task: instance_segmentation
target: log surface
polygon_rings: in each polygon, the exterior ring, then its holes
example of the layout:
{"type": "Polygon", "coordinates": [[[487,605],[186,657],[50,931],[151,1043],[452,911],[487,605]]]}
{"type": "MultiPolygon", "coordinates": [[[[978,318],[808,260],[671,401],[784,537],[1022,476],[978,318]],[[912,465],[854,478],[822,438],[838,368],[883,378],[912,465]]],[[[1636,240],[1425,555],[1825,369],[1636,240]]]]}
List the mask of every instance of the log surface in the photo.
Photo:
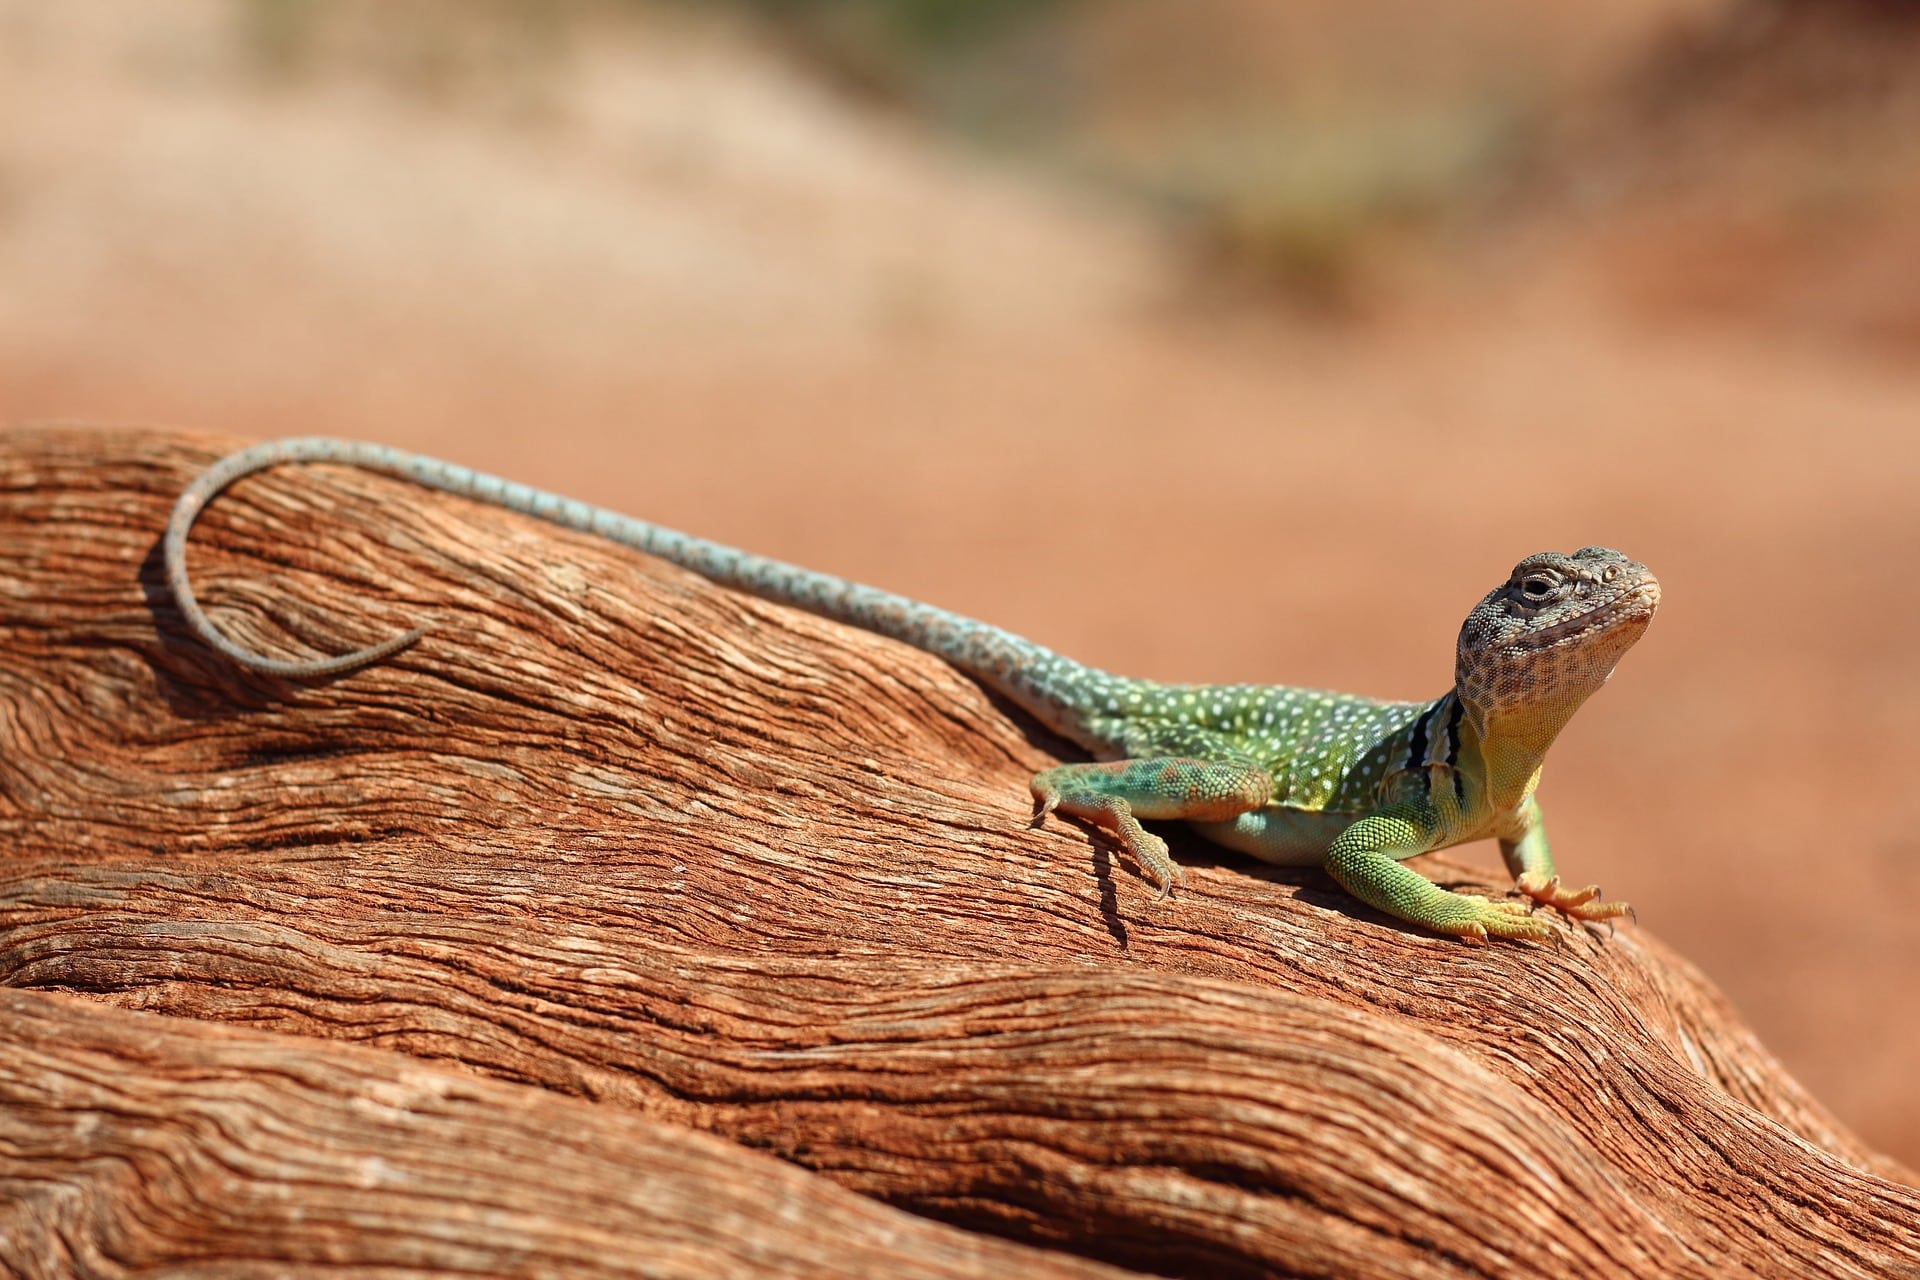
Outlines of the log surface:
{"type": "Polygon", "coordinates": [[[917,1219],[739,1145],[623,1111],[412,1062],[403,1056],[114,1010],[60,996],[0,991],[0,1032],[10,1049],[0,1060],[0,1244],[8,1274],[126,1276],[153,1271],[272,1275],[342,1266],[399,1273],[705,1277],[738,1274],[808,1277],[1036,1275],[1091,1280],[1125,1273],[917,1219]]]}
{"type": "MultiPolygon", "coordinates": [[[[201,517],[190,552],[201,600],[234,638],[278,657],[340,652],[425,619],[431,634],[383,665],[319,684],[292,684],[239,672],[186,636],[165,590],[156,547],[173,496],[229,442],[157,432],[47,432],[0,436],[0,783],[1,1034],[34,1049],[0,1071],[0,1265],[22,1272],[255,1262],[439,1270],[693,1274],[756,1270],[849,1274],[1094,1274],[1096,1263],[1171,1275],[1447,1276],[1920,1276],[1920,1196],[1909,1173],[1866,1150],[1779,1068],[1701,975],[1643,930],[1563,930],[1559,945],[1468,948],[1371,914],[1315,873],[1284,874],[1172,835],[1191,887],[1164,903],[1105,837],[1060,822],[1029,830],[1026,777],[1066,749],[938,661],[895,643],[724,591],[661,563],[531,520],[336,467],[287,468],[240,482],[201,517]],[[398,1226],[367,1161],[420,1189],[420,1230],[398,1226]],[[517,1169],[540,1194],[498,1200],[517,1169]]],[[[1499,891],[1474,870],[1433,857],[1419,865],[1445,884],[1499,891]]]]}

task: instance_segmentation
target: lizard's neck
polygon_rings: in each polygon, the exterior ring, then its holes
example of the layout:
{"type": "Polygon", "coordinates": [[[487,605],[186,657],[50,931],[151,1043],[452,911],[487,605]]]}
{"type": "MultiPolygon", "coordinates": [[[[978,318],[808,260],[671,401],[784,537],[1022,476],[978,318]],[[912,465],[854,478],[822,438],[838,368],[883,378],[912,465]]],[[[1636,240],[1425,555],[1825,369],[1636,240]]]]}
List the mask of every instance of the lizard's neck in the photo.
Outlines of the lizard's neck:
{"type": "Polygon", "coordinates": [[[1512,812],[1525,803],[1536,786],[1546,752],[1584,699],[1576,699],[1549,707],[1531,706],[1488,707],[1463,696],[1463,750],[1477,751],[1485,769],[1488,803],[1497,812],[1512,812]]]}

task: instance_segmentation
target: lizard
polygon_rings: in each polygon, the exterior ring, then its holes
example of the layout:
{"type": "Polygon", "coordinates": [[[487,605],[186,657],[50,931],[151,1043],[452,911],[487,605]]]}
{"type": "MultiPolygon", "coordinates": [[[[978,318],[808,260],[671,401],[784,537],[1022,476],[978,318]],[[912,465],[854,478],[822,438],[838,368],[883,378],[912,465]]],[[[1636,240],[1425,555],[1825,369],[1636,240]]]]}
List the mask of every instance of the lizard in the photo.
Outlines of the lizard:
{"type": "Polygon", "coordinates": [[[942,659],[1095,757],[1046,769],[1031,778],[1035,824],[1058,812],[1110,830],[1163,897],[1186,878],[1162,839],[1140,820],[1182,820],[1211,842],[1281,866],[1320,866],[1354,898],[1400,920],[1472,943],[1551,936],[1538,904],[1580,921],[1610,921],[1631,911],[1625,902],[1603,900],[1598,887],[1570,888],[1557,875],[1535,793],[1544,756],[1562,728],[1646,630],[1661,600],[1659,582],[1646,567],[1607,547],[1529,555],[1469,613],[1458,635],[1453,686],[1433,701],[1389,701],[1291,686],[1170,684],[1119,676],[1072,660],[1009,631],[892,593],[733,548],[440,460],[380,445],[304,436],[256,444],[224,456],[198,475],[176,500],[164,537],[164,568],[173,599],[192,635],[243,669],[301,681],[339,675],[387,658],[427,634],[418,627],[348,654],[312,660],[275,659],[249,651],[223,635],[199,606],[188,579],[186,548],[191,527],[208,502],[241,477],[281,465],[328,463],[360,468],[583,531],[680,566],[719,584],[894,638],[942,659]],[[1403,864],[1411,856],[1491,836],[1526,902],[1495,900],[1445,889],[1403,864]]]}

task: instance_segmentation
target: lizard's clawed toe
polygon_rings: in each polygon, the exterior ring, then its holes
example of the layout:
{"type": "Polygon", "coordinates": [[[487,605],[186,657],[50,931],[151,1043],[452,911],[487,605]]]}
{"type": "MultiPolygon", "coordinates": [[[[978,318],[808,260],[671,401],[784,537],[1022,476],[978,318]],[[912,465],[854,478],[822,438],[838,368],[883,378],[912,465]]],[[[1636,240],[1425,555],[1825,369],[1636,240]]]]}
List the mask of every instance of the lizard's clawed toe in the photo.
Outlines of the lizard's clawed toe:
{"type": "Polygon", "coordinates": [[[1164,840],[1148,832],[1141,831],[1132,839],[1122,841],[1149,877],[1159,883],[1155,901],[1165,900],[1176,887],[1184,888],[1186,883],[1183,871],[1171,855],[1170,849],[1164,840]]]}
{"type": "Polygon", "coordinates": [[[1471,945],[1485,945],[1491,937],[1531,940],[1545,939],[1554,933],[1546,921],[1532,915],[1525,904],[1505,901],[1492,901],[1478,895],[1462,894],[1457,896],[1472,905],[1470,914],[1447,921],[1435,921],[1432,926],[1471,945]]]}
{"type": "Polygon", "coordinates": [[[1602,892],[1596,884],[1577,889],[1566,888],[1557,876],[1549,878],[1530,873],[1517,878],[1517,887],[1535,901],[1558,910],[1572,918],[1584,921],[1598,921],[1633,915],[1631,906],[1624,902],[1602,900],[1602,892]]]}

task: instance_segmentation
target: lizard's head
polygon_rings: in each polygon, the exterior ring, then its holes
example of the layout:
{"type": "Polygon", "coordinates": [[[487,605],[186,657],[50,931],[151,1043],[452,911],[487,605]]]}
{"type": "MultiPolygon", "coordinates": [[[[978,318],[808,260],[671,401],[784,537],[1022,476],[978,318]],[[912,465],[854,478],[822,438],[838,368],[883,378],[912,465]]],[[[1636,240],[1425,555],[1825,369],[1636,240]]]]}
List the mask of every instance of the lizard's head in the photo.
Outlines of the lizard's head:
{"type": "Polygon", "coordinates": [[[1547,551],[1527,558],[1469,614],[1460,632],[1456,660],[1456,689],[1482,722],[1504,722],[1530,738],[1543,733],[1548,742],[1578,706],[1604,683],[1622,655],[1641,637],[1652,619],[1661,597],[1658,581],[1644,566],[1608,548],[1588,547],[1567,555],[1547,551]]]}

